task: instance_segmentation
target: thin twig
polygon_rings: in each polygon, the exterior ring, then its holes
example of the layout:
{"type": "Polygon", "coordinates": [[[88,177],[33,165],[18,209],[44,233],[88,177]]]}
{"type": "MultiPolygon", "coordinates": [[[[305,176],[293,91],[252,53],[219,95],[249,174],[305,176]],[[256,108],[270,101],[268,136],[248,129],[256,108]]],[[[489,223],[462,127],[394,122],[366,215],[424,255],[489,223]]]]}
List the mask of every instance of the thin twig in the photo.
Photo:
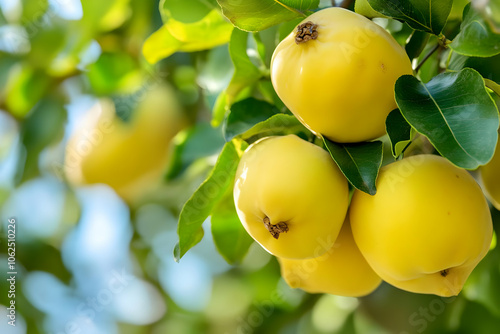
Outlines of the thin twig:
{"type": "Polygon", "coordinates": [[[408,149],[413,142],[411,139],[405,146],[399,155],[397,156],[396,160],[399,160],[403,158],[404,156],[405,151],[408,149]]]}
{"type": "Polygon", "coordinates": [[[437,51],[440,47],[440,44],[438,44],[430,50],[424,57],[420,63],[418,64],[414,71],[417,73],[425,62],[431,57],[433,53],[437,51]]]}

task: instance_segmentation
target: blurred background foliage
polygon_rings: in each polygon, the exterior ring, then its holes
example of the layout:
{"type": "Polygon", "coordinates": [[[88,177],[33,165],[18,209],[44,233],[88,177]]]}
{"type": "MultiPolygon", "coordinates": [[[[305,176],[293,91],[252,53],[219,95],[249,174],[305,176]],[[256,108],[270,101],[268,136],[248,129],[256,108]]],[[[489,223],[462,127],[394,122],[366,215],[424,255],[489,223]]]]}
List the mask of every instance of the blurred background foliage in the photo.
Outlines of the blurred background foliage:
{"type": "MultiPolygon", "coordinates": [[[[256,34],[237,32],[218,12],[199,5],[201,1],[86,0],[0,0],[0,180],[1,254],[0,333],[126,333],[472,333],[497,333],[500,329],[500,248],[493,245],[490,253],[472,274],[463,292],[456,299],[406,293],[384,283],[375,293],[363,298],[350,298],[327,295],[311,295],[289,288],[280,277],[277,261],[253,243],[244,259],[231,266],[219,255],[211,238],[207,236],[178,263],[173,260],[172,251],[177,240],[176,230],[177,218],[182,205],[207,175],[225,141],[220,125],[227,103],[253,96],[282,108],[270,85],[268,70],[271,55],[276,42],[292,29],[295,22],[281,24],[256,34]],[[134,122],[134,113],[143,108],[169,109],[172,90],[183,114],[175,120],[175,131],[184,128],[173,140],[169,168],[162,170],[161,181],[134,198],[123,196],[119,189],[95,182],[86,186],[67,181],[64,170],[68,153],[66,146],[93,109],[109,106],[116,116],[115,123],[120,127],[134,122]],[[6,224],[10,216],[17,220],[16,328],[7,325],[5,307],[9,302],[5,277],[7,270],[6,224]],[[236,51],[227,47],[230,37],[249,55],[242,61],[231,61],[236,51]],[[182,31],[196,31],[196,39],[182,39],[182,31]],[[150,62],[169,57],[152,66],[143,56],[143,48],[150,62]],[[213,30],[202,29],[208,21],[213,30]]],[[[392,32],[402,44],[411,30],[398,21],[380,19],[379,23],[392,32]]],[[[141,165],[134,150],[115,167],[117,171],[141,165]]],[[[431,78],[439,70],[429,61],[420,75],[431,78]]],[[[459,25],[459,9],[447,27],[452,30],[459,25]]],[[[500,227],[500,213],[492,209],[496,232],[500,227]]],[[[205,230],[210,230],[210,221],[205,221],[205,230]]]]}

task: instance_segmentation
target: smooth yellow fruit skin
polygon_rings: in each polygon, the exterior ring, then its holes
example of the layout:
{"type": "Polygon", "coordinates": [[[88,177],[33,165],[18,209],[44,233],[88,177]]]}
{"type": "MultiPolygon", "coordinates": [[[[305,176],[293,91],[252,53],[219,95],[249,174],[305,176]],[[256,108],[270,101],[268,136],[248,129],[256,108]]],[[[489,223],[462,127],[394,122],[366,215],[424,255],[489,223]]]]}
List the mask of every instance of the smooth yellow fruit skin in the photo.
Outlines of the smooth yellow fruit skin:
{"type": "Polygon", "coordinates": [[[134,113],[129,123],[125,123],[116,116],[113,103],[108,100],[102,100],[87,112],[78,129],[69,140],[66,148],[65,163],[64,169],[66,177],[72,184],[79,185],[102,183],[109,185],[126,201],[131,202],[138,198],[146,191],[160,182],[168,161],[170,141],[185,124],[180,107],[170,87],[161,85],[146,93],[134,113]]]}
{"type": "Polygon", "coordinates": [[[244,152],[237,169],[233,194],[238,215],[244,227],[251,236],[271,254],[285,258],[299,259],[317,257],[323,254],[332,247],[338,235],[347,212],[348,202],[348,188],[347,181],[327,152],[321,148],[294,135],[278,137],[267,137],[253,144],[244,152]],[[272,225],[283,221],[288,225],[289,231],[280,234],[278,240],[273,237],[262,222],[267,215],[272,225]]]}
{"type": "Polygon", "coordinates": [[[470,273],[488,251],[492,238],[492,222],[488,205],[479,186],[469,173],[454,166],[444,158],[432,155],[420,155],[403,159],[382,168],[377,181],[377,192],[373,197],[357,190],[351,202],[350,217],[354,238],[359,248],[369,264],[382,279],[401,289],[413,292],[450,296],[458,294],[470,273]],[[443,270],[447,270],[446,276],[441,275],[443,270]]]}
{"type": "Polygon", "coordinates": [[[390,111],[397,108],[394,97],[394,84],[399,76],[413,73],[410,61],[402,47],[383,29],[363,16],[342,8],[328,8],[317,12],[306,18],[302,23],[310,21],[318,25],[318,38],[301,44],[295,44],[295,30],[279,44],[274,52],[271,63],[271,80],[278,95],[284,103],[299,120],[313,132],[322,134],[335,142],[358,142],[372,139],[382,136],[385,132],[385,120],[390,111]]]}
{"type": "Polygon", "coordinates": [[[479,169],[482,181],[483,187],[485,191],[487,197],[496,209],[500,211],[500,144],[497,144],[494,156],[490,162],[479,169]]]}
{"type": "Polygon", "coordinates": [[[360,252],[353,238],[349,221],[346,219],[333,247],[325,254],[317,258],[299,260],[285,259],[277,258],[280,264],[282,276],[290,287],[295,288],[300,288],[305,291],[311,293],[326,293],[343,296],[354,297],[358,297],[366,295],[372,292],[380,285],[381,281],[380,277],[372,270],[360,252]]]}

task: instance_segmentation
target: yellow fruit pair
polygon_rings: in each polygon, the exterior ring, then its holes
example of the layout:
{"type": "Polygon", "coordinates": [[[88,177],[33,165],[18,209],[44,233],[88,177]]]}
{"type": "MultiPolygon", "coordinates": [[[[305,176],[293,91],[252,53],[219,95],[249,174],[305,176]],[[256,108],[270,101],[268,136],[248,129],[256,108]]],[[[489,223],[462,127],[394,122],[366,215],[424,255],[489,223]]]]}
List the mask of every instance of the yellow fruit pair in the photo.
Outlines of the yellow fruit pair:
{"type": "Polygon", "coordinates": [[[378,275],[387,282],[397,287],[408,291],[446,296],[458,295],[468,277],[475,267],[488,252],[492,238],[492,222],[489,209],[480,187],[468,172],[454,166],[442,157],[430,155],[419,155],[410,157],[388,165],[381,169],[377,182],[377,194],[372,196],[356,190],[351,202],[350,217],[354,238],[366,260],[378,275]]]}
{"type": "Polygon", "coordinates": [[[281,264],[283,277],[293,287],[300,287],[309,292],[326,292],[349,296],[359,296],[369,293],[379,285],[380,279],[368,265],[354,243],[348,221],[344,223],[348,205],[348,190],[347,181],[326,151],[293,135],[265,138],[250,146],[242,157],[238,167],[234,189],[234,198],[239,218],[250,235],[269,252],[279,258],[281,264]]]}

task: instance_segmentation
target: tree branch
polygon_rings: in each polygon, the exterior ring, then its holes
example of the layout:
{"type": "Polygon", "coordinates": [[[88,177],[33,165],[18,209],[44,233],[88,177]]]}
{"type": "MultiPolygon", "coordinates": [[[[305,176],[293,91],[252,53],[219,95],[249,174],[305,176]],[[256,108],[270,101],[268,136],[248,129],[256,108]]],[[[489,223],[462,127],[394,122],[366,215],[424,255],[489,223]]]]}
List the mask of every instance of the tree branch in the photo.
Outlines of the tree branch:
{"type": "Polygon", "coordinates": [[[423,65],[432,55],[435,52],[440,48],[440,44],[438,44],[430,50],[424,57],[421,62],[417,65],[414,71],[417,73],[423,65]]]}

